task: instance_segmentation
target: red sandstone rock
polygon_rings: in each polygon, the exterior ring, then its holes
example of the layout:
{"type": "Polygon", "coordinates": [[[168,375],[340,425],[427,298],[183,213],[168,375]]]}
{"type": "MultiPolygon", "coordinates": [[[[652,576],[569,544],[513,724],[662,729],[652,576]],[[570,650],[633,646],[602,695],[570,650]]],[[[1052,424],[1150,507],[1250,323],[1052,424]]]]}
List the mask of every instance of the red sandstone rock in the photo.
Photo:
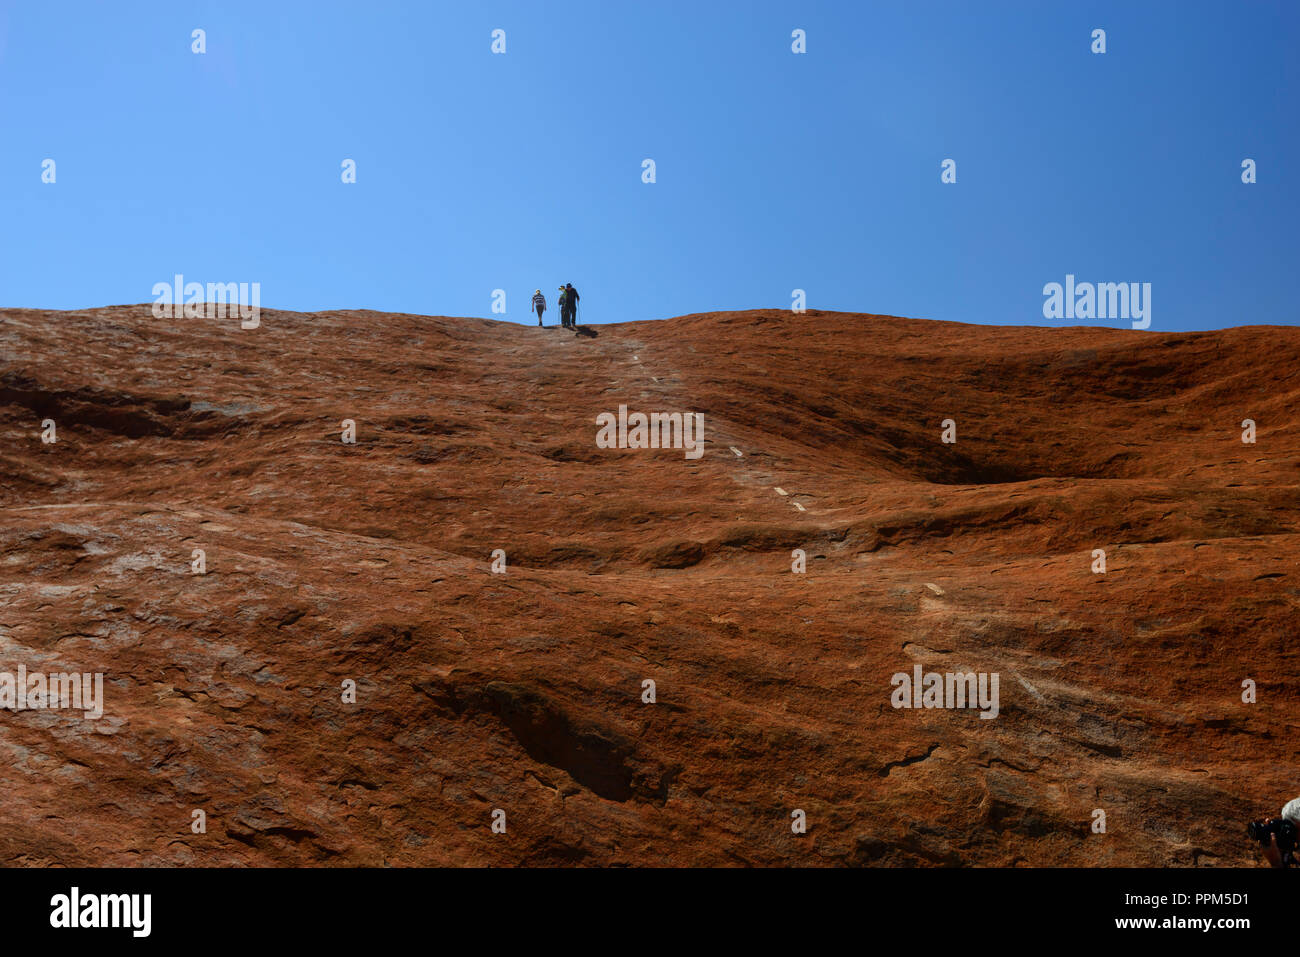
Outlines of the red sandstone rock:
{"type": "Polygon", "coordinates": [[[145,305],[74,311],[0,310],[0,670],[103,671],[106,715],[92,722],[65,711],[0,712],[0,862],[10,865],[598,864],[603,865],[1228,865],[1254,861],[1243,826],[1298,794],[1300,329],[1250,326],[1203,334],[972,326],[864,315],[755,311],[593,327],[594,337],[496,322],[354,311],[311,314],[265,311],[256,331],[224,319],[155,320],[145,305]],[[623,404],[636,411],[703,412],[707,454],[596,448],[596,416],[623,404]],[[892,708],[892,674],[924,670],[999,673],[1001,713],[892,708]],[[357,444],[340,442],[341,420],[356,421],[357,444]],[[190,574],[193,549],[206,551],[206,575],[190,574]],[[806,550],[807,574],[791,573],[792,550],[806,550]],[[1258,683],[1258,703],[1242,704],[1242,680],[1258,683]],[[192,810],[206,811],[207,834],[191,833],[192,810]],[[952,418],[958,443],[940,442],[941,420],[952,418]],[[45,418],[56,421],[58,443],[39,440],[45,418]],[[1240,441],[1245,418],[1257,422],[1257,444],[1240,441]],[[807,813],[807,834],[791,833],[793,810],[807,813]],[[507,573],[491,574],[493,550],[507,553],[507,573]],[[1092,573],[1093,549],[1106,550],[1107,573],[1092,573]],[[1094,809],[1106,811],[1106,834],[1091,833],[1094,809]],[[642,703],[643,680],[656,682],[657,703],[642,703]],[[357,683],[356,705],[340,700],[346,679],[357,683]],[[506,811],[506,834],[490,830],[496,808],[506,811]]]}

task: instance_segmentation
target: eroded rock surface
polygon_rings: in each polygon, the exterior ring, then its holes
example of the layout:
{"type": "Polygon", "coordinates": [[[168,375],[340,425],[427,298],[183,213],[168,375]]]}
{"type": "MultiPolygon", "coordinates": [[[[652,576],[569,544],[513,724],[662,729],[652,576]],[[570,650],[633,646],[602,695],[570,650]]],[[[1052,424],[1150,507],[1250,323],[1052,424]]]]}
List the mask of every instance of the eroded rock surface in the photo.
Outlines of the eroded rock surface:
{"type": "Polygon", "coordinates": [[[1237,865],[1254,861],[1243,826],[1300,793],[1297,629],[1300,618],[1300,330],[1253,326],[1203,334],[971,326],[865,315],[756,311],[592,327],[593,336],[486,321],[352,311],[311,314],[265,311],[256,331],[217,319],[155,320],[146,304],[74,312],[0,311],[0,670],[103,672],[106,714],[93,722],[66,711],[0,711],[0,863],[11,865],[1237,865]],[[703,412],[707,454],[597,448],[595,417],[623,405],[634,411],[703,412]],[[891,675],[925,671],[999,673],[1000,711],[893,708],[891,675]],[[340,442],[342,420],[356,422],[357,444],[340,442]],[[806,812],[808,833],[791,833],[792,810],[806,812]],[[957,443],[941,443],[942,420],[955,420],[957,443]],[[1241,702],[1244,679],[1257,682],[1258,703],[1241,702]],[[207,813],[207,834],[191,833],[193,810],[207,813]],[[506,811],[507,833],[491,832],[492,810],[506,811]],[[1257,443],[1242,444],[1243,419],[1257,423],[1257,443]],[[793,550],[806,551],[807,573],[791,573],[793,550]],[[491,573],[493,550],[505,550],[507,573],[491,573]],[[40,441],[44,419],[56,422],[57,443],[40,441]],[[1106,834],[1091,833],[1095,809],[1106,811],[1106,834]],[[206,575],[191,573],[194,549],[205,552],[206,575]],[[357,704],[340,700],[344,681],[356,681],[357,704]],[[1106,551],[1106,574],[1093,573],[1094,549],[1106,551]]]}

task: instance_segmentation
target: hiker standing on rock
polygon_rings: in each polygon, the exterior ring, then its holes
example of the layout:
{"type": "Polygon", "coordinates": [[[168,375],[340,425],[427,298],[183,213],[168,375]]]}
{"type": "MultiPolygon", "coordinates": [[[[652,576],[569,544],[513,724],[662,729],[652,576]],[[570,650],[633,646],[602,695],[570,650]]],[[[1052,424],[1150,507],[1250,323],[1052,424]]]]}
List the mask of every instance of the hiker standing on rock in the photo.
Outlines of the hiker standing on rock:
{"type": "Polygon", "coordinates": [[[580,298],[578,293],[571,283],[565,285],[565,293],[564,304],[568,311],[568,320],[567,324],[569,328],[576,328],[576,317],[578,305],[580,298]]]}
{"type": "Polygon", "coordinates": [[[558,302],[561,313],[561,321],[562,327],[568,327],[568,319],[567,292],[566,287],[562,285],[559,288],[558,302]]]}
{"type": "Polygon", "coordinates": [[[539,327],[543,326],[542,316],[547,307],[545,299],[539,288],[537,289],[532,300],[533,308],[537,315],[539,327]]]}

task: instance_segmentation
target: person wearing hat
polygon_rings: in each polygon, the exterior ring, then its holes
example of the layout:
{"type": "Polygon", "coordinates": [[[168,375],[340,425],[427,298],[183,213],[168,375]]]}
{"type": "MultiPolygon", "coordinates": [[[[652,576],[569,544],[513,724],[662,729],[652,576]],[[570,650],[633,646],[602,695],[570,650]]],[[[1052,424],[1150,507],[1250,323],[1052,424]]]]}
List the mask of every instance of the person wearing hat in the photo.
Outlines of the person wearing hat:
{"type": "Polygon", "coordinates": [[[547,307],[545,299],[539,288],[537,289],[532,299],[533,308],[537,315],[539,327],[543,326],[542,316],[547,307]]]}
{"type": "Polygon", "coordinates": [[[562,284],[559,288],[559,294],[558,301],[561,313],[561,321],[562,327],[568,327],[568,310],[566,300],[567,289],[562,284]]]}
{"type": "Polygon", "coordinates": [[[564,306],[568,312],[568,322],[567,324],[569,328],[576,328],[576,317],[580,295],[571,283],[567,283],[564,288],[563,300],[564,306]]]}

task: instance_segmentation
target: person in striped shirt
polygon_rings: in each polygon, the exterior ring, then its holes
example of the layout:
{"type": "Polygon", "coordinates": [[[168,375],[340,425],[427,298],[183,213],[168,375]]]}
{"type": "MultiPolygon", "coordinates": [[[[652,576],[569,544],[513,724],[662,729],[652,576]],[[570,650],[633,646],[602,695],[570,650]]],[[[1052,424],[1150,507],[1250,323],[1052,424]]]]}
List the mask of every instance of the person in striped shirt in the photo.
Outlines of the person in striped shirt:
{"type": "Polygon", "coordinates": [[[537,289],[532,299],[533,308],[537,315],[539,327],[543,326],[542,316],[547,307],[545,298],[539,289],[537,289]]]}

